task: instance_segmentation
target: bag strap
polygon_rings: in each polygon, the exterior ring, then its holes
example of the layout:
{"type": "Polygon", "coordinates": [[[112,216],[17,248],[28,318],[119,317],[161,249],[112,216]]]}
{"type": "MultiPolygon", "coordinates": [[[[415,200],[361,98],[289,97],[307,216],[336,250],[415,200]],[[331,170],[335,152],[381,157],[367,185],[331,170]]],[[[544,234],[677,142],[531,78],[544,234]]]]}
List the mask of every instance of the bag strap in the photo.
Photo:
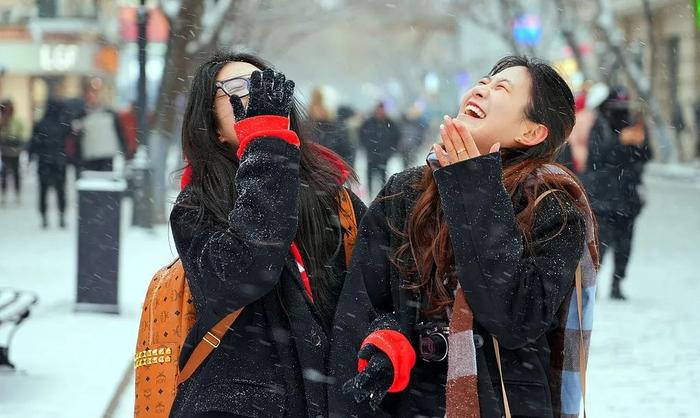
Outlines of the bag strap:
{"type": "MultiPolygon", "coordinates": [[[[584,343],[582,303],[582,267],[579,263],[575,275],[575,281],[579,327],[579,354],[580,380],[583,405],[583,412],[584,418],[587,416],[586,411],[586,372],[587,364],[584,343]]],[[[506,418],[511,418],[509,406],[503,378],[499,346],[498,341],[492,335],[495,354],[500,376],[505,415],[506,418]]]]}
{"type": "Polygon", "coordinates": [[[346,188],[343,187],[340,196],[339,218],[344,231],[343,241],[346,265],[346,267],[349,267],[352,254],[357,234],[357,225],[355,213],[350,196],[346,188]]]}
{"type": "MultiPolygon", "coordinates": [[[[179,374],[177,384],[179,385],[189,379],[196,370],[219,345],[221,340],[243,310],[243,308],[229,314],[217,323],[200,341],[195,348],[179,374]]],[[[357,227],[355,214],[351,199],[347,190],[344,187],[340,196],[340,201],[339,216],[341,224],[345,232],[343,236],[346,264],[349,265],[357,233],[357,227]]]]}
{"type": "MultiPolygon", "coordinates": [[[[580,377],[583,403],[584,417],[586,417],[585,399],[586,365],[583,330],[582,305],[582,267],[579,263],[575,275],[575,280],[577,303],[579,326],[579,357],[580,377]]],[[[500,351],[498,341],[492,335],[495,354],[500,377],[505,417],[511,418],[511,415],[503,378],[500,356],[500,351]]],[[[557,189],[549,189],[537,197],[533,206],[536,207],[547,195],[561,190],[557,189]]]]}
{"type": "Polygon", "coordinates": [[[504,410],[505,418],[511,418],[511,414],[504,382],[501,363],[500,354],[499,344],[496,338],[492,335],[494,349],[498,368],[499,372],[501,385],[503,402],[504,406],[504,410]]]}
{"type": "Polygon", "coordinates": [[[583,273],[581,264],[579,264],[575,275],[575,280],[579,328],[579,365],[580,369],[579,371],[583,404],[584,418],[586,418],[586,369],[587,365],[586,352],[584,344],[583,318],[582,305],[582,281],[583,273]]]}
{"type": "MultiPolygon", "coordinates": [[[[505,418],[511,418],[511,414],[503,377],[501,361],[499,344],[495,336],[492,336],[494,350],[500,377],[505,418]]],[[[549,189],[537,197],[534,203],[533,207],[535,207],[548,195],[555,192],[560,191],[559,189],[549,189]]]]}
{"type": "Polygon", "coordinates": [[[223,337],[230,327],[241,313],[243,308],[238,310],[227,315],[215,325],[200,341],[195,348],[179,374],[177,384],[179,385],[189,379],[196,370],[219,345],[223,337]]]}
{"type": "Polygon", "coordinates": [[[549,189],[537,197],[534,203],[533,207],[535,207],[548,195],[555,192],[562,191],[559,189],[549,189]]]}

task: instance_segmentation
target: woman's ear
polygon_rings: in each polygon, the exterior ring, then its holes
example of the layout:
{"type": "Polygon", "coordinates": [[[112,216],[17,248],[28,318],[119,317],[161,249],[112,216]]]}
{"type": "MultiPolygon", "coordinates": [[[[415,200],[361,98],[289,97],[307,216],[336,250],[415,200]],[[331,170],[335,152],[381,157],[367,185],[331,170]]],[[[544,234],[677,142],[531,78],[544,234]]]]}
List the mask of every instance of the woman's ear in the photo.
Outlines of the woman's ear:
{"type": "Polygon", "coordinates": [[[515,138],[515,142],[522,145],[527,147],[531,147],[537,145],[541,143],[547,138],[549,133],[548,129],[545,125],[536,123],[528,122],[525,127],[524,132],[520,136],[515,138]]]}

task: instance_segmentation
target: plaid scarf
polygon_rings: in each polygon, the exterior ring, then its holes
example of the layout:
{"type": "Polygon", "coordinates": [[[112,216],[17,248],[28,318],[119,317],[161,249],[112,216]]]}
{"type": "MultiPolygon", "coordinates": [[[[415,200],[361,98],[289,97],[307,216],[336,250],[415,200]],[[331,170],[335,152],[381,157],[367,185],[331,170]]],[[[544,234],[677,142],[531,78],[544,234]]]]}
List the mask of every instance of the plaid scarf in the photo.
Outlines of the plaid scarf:
{"type": "MultiPolygon", "coordinates": [[[[582,283],[582,294],[577,297],[577,285],[565,300],[560,317],[559,327],[548,336],[551,352],[551,386],[554,416],[564,418],[578,417],[581,400],[585,392],[585,377],[582,373],[581,367],[585,370],[592,326],[592,316],[595,298],[595,282],[599,262],[595,226],[590,206],[585,192],[568,172],[555,165],[545,165],[531,181],[530,187],[535,181],[543,183],[555,189],[569,194],[586,218],[586,243],[577,273],[576,280],[582,283]],[[581,317],[582,326],[578,325],[581,317]]],[[[473,337],[474,315],[459,284],[456,291],[450,324],[446,405],[448,418],[479,418],[480,414],[477,381],[476,352],[473,337]]]]}
{"type": "Polygon", "coordinates": [[[585,395],[585,377],[593,319],[597,274],[599,263],[598,243],[595,222],[586,193],[575,181],[570,174],[557,165],[548,165],[539,173],[544,182],[567,192],[585,217],[586,225],[586,244],[580,261],[576,279],[581,285],[580,295],[576,285],[564,302],[558,328],[548,335],[551,352],[550,375],[553,414],[555,418],[574,418],[579,416],[581,401],[585,395]]]}
{"type": "Polygon", "coordinates": [[[451,418],[455,417],[476,418],[480,417],[479,399],[477,385],[476,351],[473,336],[473,313],[459,284],[456,290],[455,300],[449,326],[450,328],[448,339],[449,344],[448,357],[447,391],[446,402],[447,417],[451,418]]]}

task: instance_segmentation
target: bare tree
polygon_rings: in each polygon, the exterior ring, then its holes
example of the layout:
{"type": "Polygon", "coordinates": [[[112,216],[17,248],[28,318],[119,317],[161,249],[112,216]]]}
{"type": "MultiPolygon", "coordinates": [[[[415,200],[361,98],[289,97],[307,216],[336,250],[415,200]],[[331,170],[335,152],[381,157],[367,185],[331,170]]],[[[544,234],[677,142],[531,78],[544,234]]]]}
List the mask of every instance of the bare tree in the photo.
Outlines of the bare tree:
{"type": "Polygon", "coordinates": [[[662,115],[661,108],[657,100],[652,94],[651,83],[640,67],[629,57],[625,49],[625,40],[622,32],[615,22],[615,17],[608,0],[596,0],[596,5],[598,9],[598,17],[594,22],[608,49],[615,57],[620,67],[646,107],[657,133],[658,147],[663,161],[678,160],[678,151],[670,138],[665,120],[662,115]]]}
{"type": "Polygon", "coordinates": [[[576,15],[573,7],[567,7],[564,0],[553,0],[558,17],[561,34],[571,51],[579,69],[585,79],[590,79],[590,73],[588,71],[581,53],[580,46],[575,34],[575,30],[576,24],[574,23],[576,19],[576,15]]]}
{"type": "Polygon", "coordinates": [[[463,19],[485,30],[496,33],[510,48],[512,53],[517,54],[521,54],[525,52],[514,38],[509,23],[513,22],[513,16],[517,15],[513,9],[518,0],[500,0],[497,9],[501,13],[498,15],[489,15],[488,10],[493,8],[488,6],[494,3],[482,1],[456,0],[453,4],[453,10],[463,19]]]}
{"type": "Polygon", "coordinates": [[[157,118],[153,130],[163,136],[166,140],[170,140],[176,129],[177,117],[178,113],[175,104],[177,97],[185,91],[188,85],[188,76],[196,65],[201,61],[204,54],[209,54],[215,49],[222,25],[232,23],[223,19],[233,8],[235,2],[231,0],[219,0],[216,8],[212,8],[221,19],[211,19],[212,13],[208,15],[204,13],[205,2],[198,0],[182,0],[175,14],[168,16],[170,31],[167,48],[165,69],[162,79],[156,108],[157,118]],[[210,18],[209,22],[203,21],[210,18]],[[225,10],[220,10],[225,6],[225,10]]]}
{"type": "Polygon", "coordinates": [[[647,28],[647,42],[650,55],[649,77],[650,89],[650,95],[654,97],[654,89],[656,77],[656,69],[658,49],[654,26],[653,12],[651,6],[650,0],[641,0],[642,2],[647,28]]]}

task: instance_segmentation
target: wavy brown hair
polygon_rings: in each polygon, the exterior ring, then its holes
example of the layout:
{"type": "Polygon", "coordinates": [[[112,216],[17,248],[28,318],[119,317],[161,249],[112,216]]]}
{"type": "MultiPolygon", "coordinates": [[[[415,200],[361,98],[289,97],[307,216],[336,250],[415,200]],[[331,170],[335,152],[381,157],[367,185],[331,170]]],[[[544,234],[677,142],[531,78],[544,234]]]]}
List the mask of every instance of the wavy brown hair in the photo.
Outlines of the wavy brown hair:
{"type": "MultiPolygon", "coordinates": [[[[508,68],[519,66],[526,67],[531,77],[530,103],[525,107],[525,116],[528,120],[545,125],[548,129],[548,137],[541,143],[526,149],[514,150],[505,150],[501,152],[504,162],[503,179],[506,190],[512,199],[522,199],[526,204],[524,209],[516,214],[516,221],[523,237],[526,250],[531,246],[530,238],[535,216],[534,203],[542,188],[551,188],[557,185],[535,183],[533,187],[522,187],[539,168],[546,164],[553,164],[571,131],[575,122],[575,112],[573,95],[567,84],[553,68],[545,62],[528,57],[508,56],[498,61],[488,74],[492,76],[508,68]]],[[[437,187],[433,177],[432,169],[425,167],[421,177],[413,186],[419,195],[407,221],[407,231],[401,234],[407,241],[397,249],[393,262],[409,278],[404,286],[419,291],[428,299],[427,315],[440,314],[453,303],[453,290],[456,284],[454,256],[447,223],[445,222],[437,187]],[[409,251],[416,263],[407,264],[404,259],[409,251]]]]}

